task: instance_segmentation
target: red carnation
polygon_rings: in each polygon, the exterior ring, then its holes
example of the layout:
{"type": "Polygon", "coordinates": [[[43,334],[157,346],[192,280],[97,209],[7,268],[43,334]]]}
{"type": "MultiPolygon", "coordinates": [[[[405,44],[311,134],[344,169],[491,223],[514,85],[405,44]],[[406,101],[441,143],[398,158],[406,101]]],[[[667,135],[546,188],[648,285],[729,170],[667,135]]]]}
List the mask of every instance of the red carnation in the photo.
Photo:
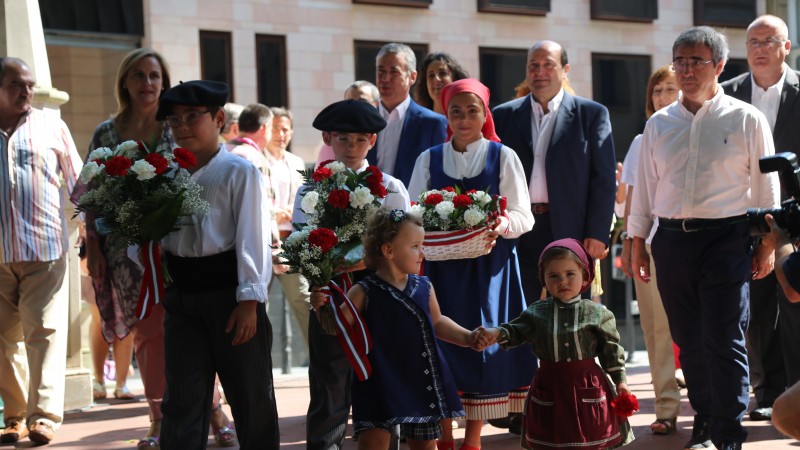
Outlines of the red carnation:
{"type": "Polygon", "coordinates": [[[312,245],[319,247],[322,252],[325,253],[338,244],[338,239],[333,230],[326,228],[317,228],[309,232],[308,242],[312,245]]]}
{"type": "Polygon", "coordinates": [[[471,189],[469,190],[464,194],[472,194],[477,193],[477,190],[475,189],[471,189]]]}
{"type": "Polygon", "coordinates": [[[450,186],[448,186],[441,189],[441,190],[449,192],[455,192],[454,188],[450,186]]]}
{"type": "Polygon", "coordinates": [[[332,176],[333,172],[329,169],[322,166],[312,173],[312,178],[315,182],[319,182],[328,178],[332,176]]]}
{"type": "Polygon", "coordinates": [[[320,163],[317,167],[322,168],[326,166],[328,164],[335,162],[335,160],[333,159],[328,159],[330,160],[326,160],[320,163]]]}
{"type": "Polygon", "coordinates": [[[454,197],[453,202],[454,206],[458,208],[467,207],[473,204],[473,202],[471,198],[467,195],[463,194],[459,194],[454,197]]]}
{"type": "Polygon", "coordinates": [[[501,214],[505,212],[507,208],[507,198],[503,196],[499,196],[498,203],[501,214]]]}
{"type": "Polygon", "coordinates": [[[378,167],[370,165],[365,170],[371,173],[367,177],[367,182],[370,183],[381,184],[383,181],[383,174],[378,167]]]}
{"type": "Polygon", "coordinates": [[[196,166],[197,162],[196,158],[194,154],[188,150],[184,148],[178,147],[173,150],[174,159],[181,168],[187,169],[196,166]]]}
{"type": "Polygon", "coordinates": [[[349,191],[341,189],[331,191],[328,197],[328,203],[335,208],[344,209],[348,206],[349,202],[349,191]]]}
{"type": "Polygon", "coordinates": [[[144,159],[155,168],[156,174],[163,174],[167,170],[168,166],[168,161],[161,154],[155,153],[148,153],[144,159]]]}
{"type": "Polygon", "coordinates": [[[388,192],[386,188],[382,184],[378,184],[374,186],[370,185],[369,187],[371,194],[378,198],[383,198],[387,196],[388,192]]]}
{"type": "Polygon", "coordinates": [[[123,176],[127,174],[129,169],[132,167],[133,163],[129,158],[122,156],[112,156],[109,160],[105,162],[105,172],[110,176],[123,176]]]}
{"type": "Polygon", "coordinates": [[[620,417],[630,417],[634,412],[639,411],[640,406],[636,395],[624,393],[626,394],[621,394],[615,399],[611,400],[610,404],[616,415],[620,417]]]}
{"type": "Polygon", "coordinates": [[[424,203],[427,205],[435,206],[444,200],[442,195],[437,193],[430,193],[425,199],[424,203]]]}

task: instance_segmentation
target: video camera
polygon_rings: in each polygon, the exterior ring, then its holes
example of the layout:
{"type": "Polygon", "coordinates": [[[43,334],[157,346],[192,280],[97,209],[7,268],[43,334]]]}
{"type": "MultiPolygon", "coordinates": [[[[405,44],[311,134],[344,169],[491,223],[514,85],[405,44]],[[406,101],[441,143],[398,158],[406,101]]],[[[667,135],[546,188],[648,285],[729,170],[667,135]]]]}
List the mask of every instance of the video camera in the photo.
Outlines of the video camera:
{"type": "Polygon", "coordinates": [[[765,214],[771,214],[779,226],[794,240],[800,239],[800,166],[797,161],[797,155],[790,152],[784,152],[772,156],[764,157],[759,160],[759,168],[762,174],[778,171],[781,187],[791,198],[782,202],[781,208],[752,208],[748,210],[747,215],[751,236],[761,236],[768,233],[770,228],[765,219],[765,214]]]}

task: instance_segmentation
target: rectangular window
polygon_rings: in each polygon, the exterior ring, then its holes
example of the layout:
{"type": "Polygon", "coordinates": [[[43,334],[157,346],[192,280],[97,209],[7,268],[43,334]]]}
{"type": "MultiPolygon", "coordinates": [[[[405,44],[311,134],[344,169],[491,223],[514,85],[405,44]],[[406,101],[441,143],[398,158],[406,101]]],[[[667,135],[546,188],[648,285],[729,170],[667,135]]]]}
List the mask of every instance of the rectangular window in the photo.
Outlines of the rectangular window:
{"type": "Polygon", "coordinates": [[[658,18],[658,5],[657,0],[640,0],[636,1],[624,0],[591,0],[591,18],[594,20],[611,20],[622,21],[645,22],[651,22],[658,18]]]}
{"type": "Polygon", "coordinates": [[[643,131],[646,120],[645,114],[646,90],[651,71],[651,56],[641,55],[592,54],[592,84],[594,100],[602,104],[608,108],[613,129],[613,135],[617,158],[619,162],[623,160],[634,137],[643,131]]]}
{"type": "MultiPolygon", "coordinates": [[[[356,80],[366,80],[376,85],[376,57],[380,49],[389,42],[375,41],[366,41],[356,40],[354,43],[354,56],[356,80]]],[[[414,53],[417,60],[417,71],[422,60],[428,55],[428,44],[415,44],[406,42],[405,44],[409,46],[414,53]]],[[[417,81],[425,82],[425,76],[418,76],[417,81]]]]}
{"type": "Polygon", "coordinates": [[[39,6],[41,13],[42,25],[45,30],[54,30],[65,31],[143,36],[144,32],[142,0],[110,0],[96,1],[74,0],[39,0],[39,6]]]}
{"type": "Polygon", "coordinates": [[[745,28],[756,18],[756,0],[694,0],[694,19],[695,25],[706,25],[722,27],[745,28]]]}
{"type": "Polygon", "coordinates": [[[515,14],[540,15],[546,15],[550,10],[550,0],[478,0],[478,12],[485,12],[508,13],[515,14]]]}
{"type": "Polygon", "coordinates": [[[400,6],[411,7],[428,8],[432,4],[432,0],[351,0],[355,4],[368,4],[390,6],[400,6]]]}
{"type": "Polygon", "coordinates": [[[232,57],[232,37],[230,32],[210,31],[200,30],[200,54],[201,78],[205,80],[212,80],[226,83],[229,87],[230,91],[229,101],[233,102],[235,98],[233,80],[232,57]]]}
{"type": "Polygon", "coordinates": [[[280,106],[289,107],[288,94],[286,47],[286,41],[285,36],[256,34],[256,57],[258,102],[271,106],[280,106]]]}
{"type": "Polygon", "coordinates": [[[718,82],[722,83],[735,77],[745,72],[749,72],[749,68],[748,63],[746,59],[729,59],[726,63],[722,72],[719,77],[718,82]]]}
{"type": "Polygon", "coordinates": [[[481,81],[491,90],[490,107],[493,107],[512,99],[517,96],[515,88],[521,83],[525,86],[527,55],[528,49],[509,49],[480,47],[479,52],[479,62],[481,81]]]}

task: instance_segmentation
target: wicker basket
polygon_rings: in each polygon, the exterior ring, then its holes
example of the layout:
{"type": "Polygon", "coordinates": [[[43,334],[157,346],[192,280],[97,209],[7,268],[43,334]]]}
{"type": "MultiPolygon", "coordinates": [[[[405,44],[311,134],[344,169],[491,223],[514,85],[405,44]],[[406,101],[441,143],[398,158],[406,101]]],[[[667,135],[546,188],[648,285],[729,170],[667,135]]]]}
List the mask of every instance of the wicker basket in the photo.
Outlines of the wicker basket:
{"type": "Polygon", "coordinates": [[[470,259],[485,255],[492,250],[486,248],[485,234],[489,231],[486,227],[472,230],[444,231],[426,231],[423,245],[425,253],[425,259],[431,261],[440,261],[456,259],[470,259]]]}

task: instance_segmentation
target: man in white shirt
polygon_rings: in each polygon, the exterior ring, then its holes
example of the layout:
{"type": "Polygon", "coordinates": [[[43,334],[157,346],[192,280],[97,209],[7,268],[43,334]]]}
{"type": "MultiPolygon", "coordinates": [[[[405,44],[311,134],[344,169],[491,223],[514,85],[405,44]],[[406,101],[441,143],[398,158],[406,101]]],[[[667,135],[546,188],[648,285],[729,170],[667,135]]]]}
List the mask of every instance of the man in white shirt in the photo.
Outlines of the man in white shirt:
{"type": "Polygon", "coordinates": [[[417,158],[424,150],[445,142],[447,122],[445,117],[417,104],[411,99],[409,92],[417,77],[416,58],[411,48],[404,44],[390,43],[381,48],[376,59],[376,82],[380,95],[379,113],[387,123],[386,128],[379,133],[375,146],[367,157],[369,163],[400,180],[407,187],[417,158]]]}
{"type": "Polygon", "coordinates": [[[628,231],[634,238],[632,267],[636,278],[649,282],[649,258],[644,244],[655,218],[659,217],[659,226],[652,242],[652,254],[659,272],[658,283],[674,340],[681,349],[680,358],[686,379],[691,406],[696,412],[692,437],[685,448],[709,448],[713,443],[719,450],[739,450],[748,433],[740,424],[749,404],[747,355],[744,336],[748,323],[748,283],[751,278],[763,278],[773,270],[775,245],[767,238],[752,250],[746,211],[752,207],[775,207],[778,203],[778,182],[775,174],[761,174],[758,168],[759,158],[775,153],[767,119],[755,107],[725,95],[717,82],[727,60],[728,48],[726,37],[709,27],[695,27],[681,34],[673,44],[673,64],[682,93],[678,102],[655,113],[647,123],[642,140],[642,147],[628,231]]]}
{"type": "MultiPolygon", "coordinates": [[[[800,152],[800,101],[797,101],[800,87],[800,76],[784,62],[791,48],[787,26],[783,20],[775,16],[765,15],[752,22],[748,28],[746,38],[748,63],[751,71],[721,84],[727,94],[757,107],[766,117],[772,131],[776,152],[800,152]]],[[[750,325],[747,332],[748,357],[750,366],[750,381],[758,404],[750,414],[751,420],[770,420],[772,415],[772,403],[785,389],[800,380],[800,306],[789,302],[779,287],[774,273],[750,283],[750,325]]]]}

